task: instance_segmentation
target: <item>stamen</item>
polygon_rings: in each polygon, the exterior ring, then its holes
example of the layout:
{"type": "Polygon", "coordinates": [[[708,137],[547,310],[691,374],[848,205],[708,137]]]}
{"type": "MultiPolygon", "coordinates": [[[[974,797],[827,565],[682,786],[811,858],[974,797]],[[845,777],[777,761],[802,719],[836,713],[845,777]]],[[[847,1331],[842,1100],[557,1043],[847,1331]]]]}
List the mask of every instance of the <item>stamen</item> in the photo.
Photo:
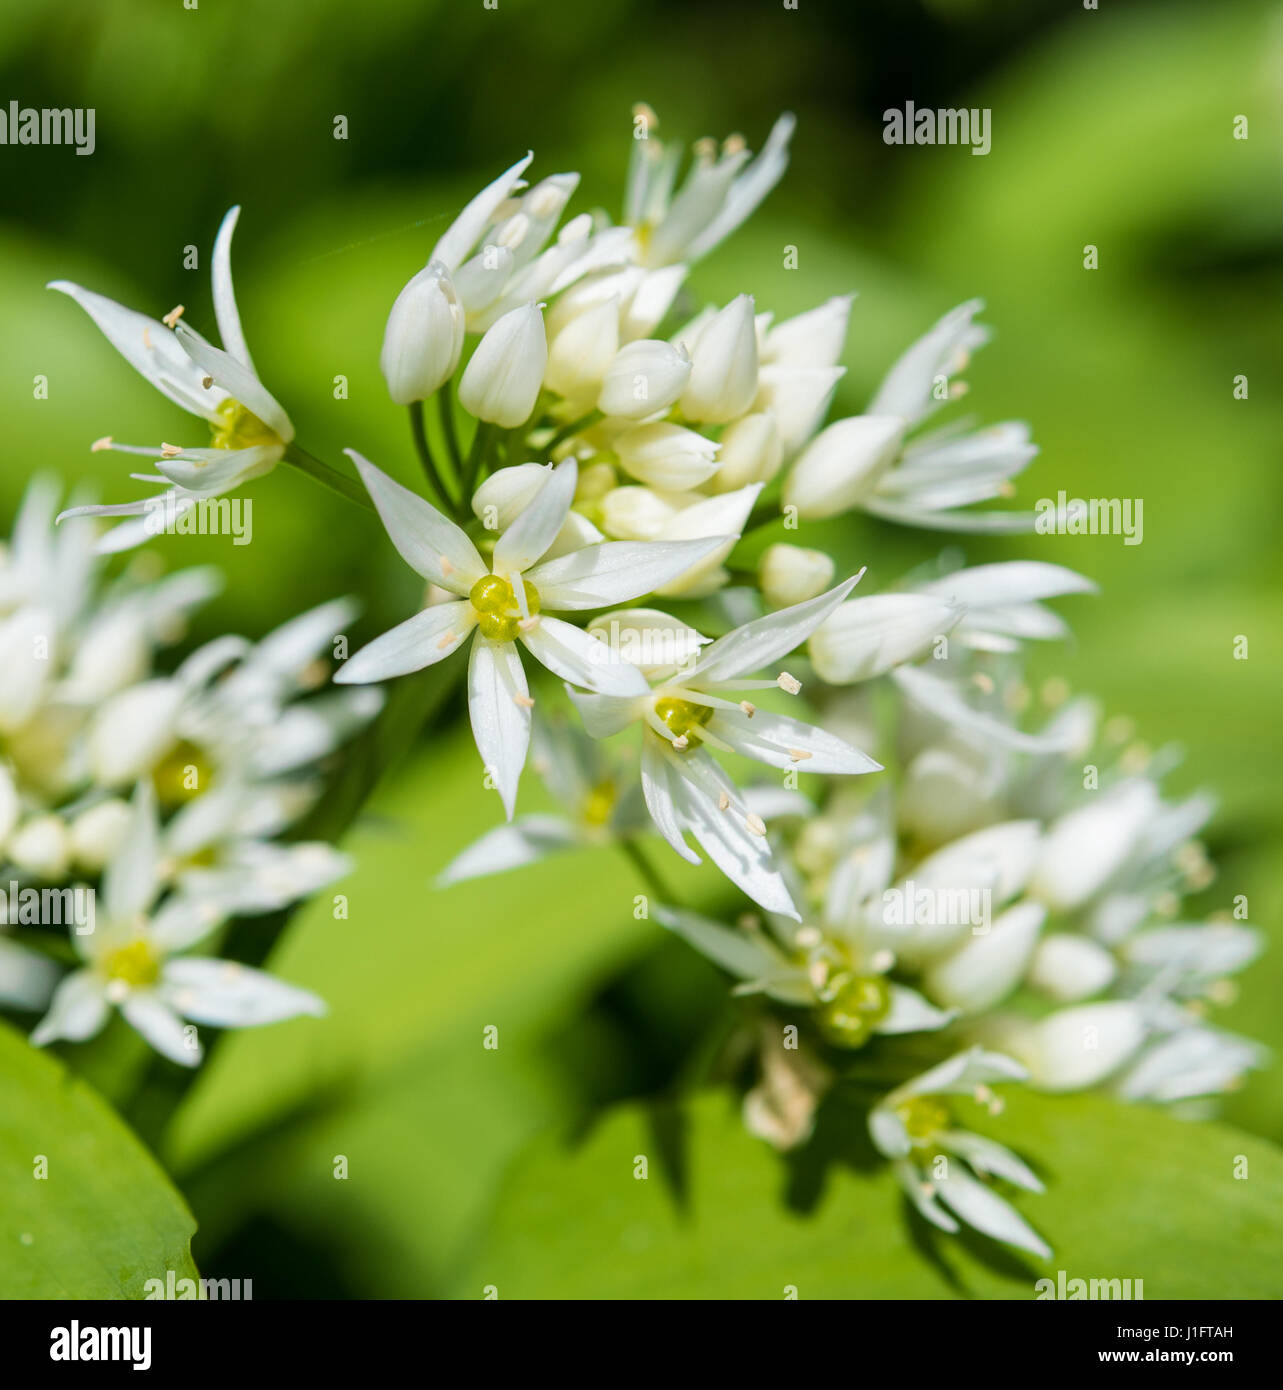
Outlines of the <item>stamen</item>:
{"type": "Polygon", "coordinates": [[[787,672],[781,672],[777,679],[777,684],[780,689],[792,695],[798,694],[802,688],[802,683],[796,678],[787,672]]]}
{"type": "Polygon", "coordinates": [[[755,813],[750,813],[746,818],[746,826],[750,833],[760,837],[765,837],[767,832],[765,823],[760,816],[755,813]]]}
{"type": "Polygon", "coordinates": [[[90,447],[91,452],[98,452],[112,449],[113,441],[112,436],[108,435],[95,440],[90,447]]]}
{"type": "Polygon", "coordinates": [[[719,794],[718,805],[718,809],[724,812],[729,808],[730,804],[729,796],[724,792],[719,794]]]}
{"type": "Polygon", "coordinates": [[[535,701],[530,695],[518,692],[514,692],[512,697],[515,703],[520,707],[524,709],[530,709],[534,707],[535,701]]]}
{"type": "Polygon", "coordinates": [[[756,712],[756,706],[746,699],[740,702],[741,709],[747,717],[752,718],[756,712]]]}
{"type": "Polygon", "coordinates": [[[444,634],[437,644],[437,650],[444,650],[452,643],[456,640],[456,634],[452,629],[444,634]]]}
{"type": "Polygon", "coordinates": [[[185,305],[179,304],[163,317],[162,322],[171,329],[173,329],[185,312],[185,305]]]}
{"type": "Polygon", "coordinates": [[[214,384],[213,376],[207,375],[202,378],[202,387],[207,390],[211,389],[214,384]]]}
{"type": "Polygon", "coordinates": [[[173,458],[181,455],[184,451],[182,447],[162,442],[160,450],[161,456],[167,458],[173,458]]]}
{"type": "Polygon", "coordinates": [[[811,758],[814,755],[809,751],[797,748],[790,748],[788,751],[791,760],[795,762],[800,762],[811,758]]]}

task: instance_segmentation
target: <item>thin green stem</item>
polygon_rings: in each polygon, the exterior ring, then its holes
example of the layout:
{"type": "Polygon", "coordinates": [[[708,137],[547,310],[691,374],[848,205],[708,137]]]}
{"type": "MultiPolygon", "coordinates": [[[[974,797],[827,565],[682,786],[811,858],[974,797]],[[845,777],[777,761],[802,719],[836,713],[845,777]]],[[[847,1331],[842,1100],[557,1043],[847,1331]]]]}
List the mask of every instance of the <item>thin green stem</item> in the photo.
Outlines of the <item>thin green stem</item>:
{"type": "Polygon", "coordinates": [[[427,438],[422,400],[410,403],[409,409],[412,437],[426,478],[430,486],[447,509],[457,513],[457,504],[447,489],[433,458],[427,438]]]}
{"type": "Polygon", "coordinates": [[[456,477],[462,477],[463,458],[458,439],[451,380],[447,379],[437,393],[438,410],[443,434],[456,477]]]}
{"type": "Polygon", "coordinates": [[[363,488],[356,482],[326,463],[312,455],[295,443],[291,443],[286,448],[284,459],[317,482],[367,510],[374,511],[373,506],[363,488]]]}
{"type": "Polygon", "coordinates": [[[495,434],[495,426],[487,422],[479,422],[473,437],[468,456],[462,475],[461,505],[467,505],[475,489],[483,467],[483,463],[490,450],[495,434]]]}
{"type": "Polygon", "coordinates": [[[634,839],[626,838],[619,842],[621,849],[630,860],[653,895],[659,899],[669,901],[673,899],[662,879],[651,863],[647,854],[634,839]]]}
{"type": "Polygon", "coordinates": [[[560,444],[575,434],[602,418],[602,412],[595,409],[561,427],[553,436],[545,447],[545,452],[550,456],[560,444]]]}

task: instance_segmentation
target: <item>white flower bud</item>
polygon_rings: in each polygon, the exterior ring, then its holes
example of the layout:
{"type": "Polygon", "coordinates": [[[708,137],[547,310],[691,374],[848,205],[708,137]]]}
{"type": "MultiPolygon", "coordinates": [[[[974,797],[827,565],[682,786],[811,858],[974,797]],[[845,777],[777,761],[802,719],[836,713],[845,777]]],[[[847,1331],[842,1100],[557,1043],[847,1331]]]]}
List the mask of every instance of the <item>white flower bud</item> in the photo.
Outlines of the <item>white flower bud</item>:
{"type": "Polygon", "coordinates": [[[444,265],[434,262],[414,276],[400,292],[389,315],[379,362],[393,403],[405,405],[428,398],[456,371],[466,334],[464,310],[444,265]]]}
{"type": "Polygon", "coordinates": [[[53,663],[49,654],[58,625],[55,616],[47,610],[27,607],[0,621],[0,670],[4,671],[0,684],[0,733],[10,733],[22,728],[40,705],[53,663]]]}
{"type": "Polygon", "coordinates": [[[682,394],[691,373],[691,361],[684,348],[671,346],[659,340],[642,339],[625,345],[618,353],[606,374],[598,400],[598,407],[608,416],[639,420],[666,412],[682,394]]]}
{"type": "Polygon", "coordinates": [[[530,462],[500,468],[483,481],[474,494],[471,505],[476,516],[491,530],[498,532],[506,530],[533,499],[549,478],[546,465],[530,462]]]}
{"type": "Polygon", "coordinates": [[[571,400],[595,399],[606,373],[619,350],[619,302],[613,298],[591,308],[568,323],[552,340],[544,380],[548,388],[571,400]]]}
{"type": "Polygon", "coordinates": [[[616,609],[592,619],[587,627],[590,633],[607,644],[622,659],[637,667],[650,680],[658,679],[692,663],[698,656],[700,647],[710,641],[688,624],[660,610],[648,608],[616,609]]]}
{"type": "Polygon", "coordinates": [[[1029,1068],[1031,1084],[1047,1091],[1071,1091],[1094,1086],[1119,1069],[1140,1047],[1146,1034],[1141,1007],[1132,1001],[1115,1001],[1075,1006],[1052,1014],[1027,1029],[1022,1029],[1012,1037],[1016,1056],[1029,1068]]]}
{"type": "Polygon", "coordinates": [[[616,539],[631,540],[656,540],[677,512],[675,508],[648,488],[640,486],[626,486],[613,489],[603,498],[601,504],[601,525],[606,534],[616,539]]]}
{"type": "Polygon", "coordinates": [[[60,880],[66,876],[69,865],[70,846],[65,824],[58,815],[48,814],[35,817],[20,826],[9,841],[7,856],[19,870],[40,879],[52,882],[60,880]]]}
{"type": "Polygon", "coordinates": [[[702,326],[694,343],[690,348],[692,364],[689,380],[680,400],[680,408],[685,418],[710,423],[726,423],[749,411],[757,394],[758,380],[758,363],[753,301],[751,296],[744,294],[739,296],[702,326]]]}
{"type": "Polygon", "coordinates": [[[802,548],[785,543],[776,543],[767,548],[759,560],[758,577],[762,592],[768,604],[776,608],[785,608],[817,596],[831,587],[835,572],[835,563],[831,556],[818,550],[802,548]]]}
{"type": "Polygon", "coordinates": [[[118,787],[131,784],[147,773],[164,754],[173,740],[176,719],[183,695],[182,687],[175,681],[155,679],[130,688],[112,697],[95,712],[87,737],[87,753],[94,777],[103,787],[118,787]]]}
{"type": "Polygon", "coordinates": [[[759,410],[768,410],[776,421],[784,456],[789,458],[812,437],[826,414],[838,383],[846,369],[842,367],[822,368],[799,368],[770,365],[759,370],[759,388],[754,407],[759,410]]]}
{"type": "Polygon", "coordinates": [[[547,346],[541,312],[535,304],[527,304],[507,312],[486,332],[463,373],[459,386],[459,398],[465,409],[478,419],[508,429],[517,427],[529,419],[538,397],[547,363],[547,346]]]}
{"type": "Polygon", "coordinates": [[[1054,909],[1071,912],[1085,903],[1108,881],[1130,855],[1145,828],[1160,808],[1156,787],[1148,779],[1136,778],[1092,794],[1086,804],[1065,814],[1050,827],[1030,891],[1054,909]]]}
{"type": "Polygon", "coordinates": [[[718,444],[698,432],[665,422],[653,422],[625,431],[614,441],[614,450],[623,468],[640,481],[658,489],[681,492],[694,488],[708,479],[717,469],[718,444]]]}
{"type": "Polygon", "coordinates": [[[1024,973],[1047,914],[1046,909],[1039,904],[1025,901],[1018,903],[1000,915],[982,931],[973,930],[951,954],[931,965],[925,973],[924,982],[931,998],[941,1005],[969,1014],[979,1013],[999,1002],[1015,988],[1024,973]]]}
{"type": "Polygon", "coordinates": [[[783,450],[775,418],[765,411],[742,416],[724,429],[719,442],[718,468],[711,485],[713,492],[732,491],[754,482],[769,482],[779,470],[783,459],[783,450]]]}
{"type": "Polygon", "coordinates": [[[132,819],[132,812],[127,802],[116,797],[98,803],[83,812],[72,821],[70,828],[70,853],[78,870],[88,874],[96,874],[113,858],[123,843],[132,819]]]}
{"type": "Polygon", "coordinates": [[[812,441],[792,468],[783,488],[784,505],[796,507],[799,516],[805,519],[820,519],[838,515],[857,505],[869,493],[900,450],[904,435],[905,421],[895,416],[856,416],[831,424],[812,441]]]}
{"type": "Polygon", "coordinates": [[[941,599],[908,593],[877,595],[845,602],[810,635],[809,652],[818,674],[829,684],[850,684],[880,675],[900,664],[921,657],[936,638],[949,630],[958,619],[959,610],[941,599]]]}
{"type": "Polygon", "coordinates": [[[845,340],[853,295],[830,298],[822,305],[773,326],[765,333],[761,356],[764,363],[778,364],[796,368],[828,368],[834,366],[841,354],[845,340]]]}
{"type": "Polygon", "coordinates": [[[1118,971],[1113,955],[1100,944],[1085,936],[1060,933],[1043,939],[1036,948],[1028,972],[1028,984],[1056,1002],[1069,1003],[1088,998],[1099,993],[1111,984],[1118,971]]]}

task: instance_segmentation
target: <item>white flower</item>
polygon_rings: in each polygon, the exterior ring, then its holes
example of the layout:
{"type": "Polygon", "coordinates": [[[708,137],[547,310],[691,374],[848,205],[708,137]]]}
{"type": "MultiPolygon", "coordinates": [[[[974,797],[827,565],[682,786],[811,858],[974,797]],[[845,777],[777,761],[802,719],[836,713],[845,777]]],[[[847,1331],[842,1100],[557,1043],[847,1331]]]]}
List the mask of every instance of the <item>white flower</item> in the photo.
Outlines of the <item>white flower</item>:
{"type": "Polygon", "coordinates": [[[591,736],[608,737],[634,724],[643,725],[642,778],[648,809],[662,835],[680,856],[695,864],[700,859],[685,843],[684,832],[691,833],[723,873],[766,909],[797,916],[788,888],[772,864],[764,826],[708,751],[736,752],[779,769],[846,775],[876,770],[880,765],[857,749],[809,724],[724,698],[723,691],[776,687],[796,692],[801,685],[790,676],[757,680],[751,676],[795,649],[854,586],[858,575],[821,597],[746,624],[712,643],[688,669],[660,680],[644,693],[572,695],[591,736]]]}
{"type": "Polygon", "coordinates": [[[1081,806],[1066,813],[1049,828],[1030,892],[1058,911],[1074,911],[1095,895],[1128,858],[1160,805],[1157,790],[1148,778],[1131,778],[1095,793],[1081,806]]]}
{"type": "Polygon", "coordinates": [[[642,339],[627,344],[619,350],[606,372],[598,398],[598,407],[606,416],[635,420],[661,415],[674,405],[684,390],[691,373],[690,356],[680,344],[675,347],[662,341],[642,339]]]}
{"type": "Polygon", "coordinates": [[[512,818],[518,782],[530,739],[531,701],[517,643],[560,678],[590,689],[621,694],[646,688],[640,674],[579,628],[548,613],[598,608],[633,599],[676,577],[722,543],[721,538],[660,544],[620,542],[590,545],[553,559],[542,559],[564,526],[575,492],[577,465],[570,459],[547,471],[543,487],[498,539],[489,568],[465,532],[355,452],[350,451],[395,546],[412,569],[460,599],[429,607],[352,655],[334,678],[341,683],[370,683],[417,670],[448,657],[476,631],[469,664],[469,710],[479,752],[495,778],[508,818],[512,818]]]}
{"type": "Polygon", "coordinates": [[[778,365],[798,369],[833,368],[840,358],[844,344],[854,294],[832,297],[822,305],[766,328],[762,335],[760,358],[763,365],[778,365]]]}
{"type": "Polygon", "coordinates": [[[942,599],[917,594],[882,594],[852,601],[837,609],[811,636],[808,650],[819,676],[830,684],[842,685],[865,681],[924,655],[928,648],[955,625],[961,615],[959,608],[942,599]]]}
{"type": "Polygon", "coordinates": [[[919,1213],[933,1225],[949,1233],[958,1233],[959,1221],[999,1241],[1047,1259],[1052,1250],[1005,1200],[976,1176],[1000,1178],[1035,1194],[1044,1190],[1040,1181],[1014,1153],[989,1138],[953,1126],[949,1105],[939,1097],[970,1095],[993,1110],[1000,1107],[989,1088],[994,1083],[1025,1080],[1025,1069],[1007,1056],[975,1048],[958,1054],[889,1093],[870,1113],[869,1126],[874,1145],[891,1160],[899,1183],[919,1213]]]}
{"type": "Polygon", "coordinates": [[[405,284],[389,315],[379,362],[393,403],[404,405],[430,397],[454,373],[461,356],[466,331],[463,308],[444,264],[434,261],[405,284]]]}
{"type": "Polygon", "coordinates": [[[1042,600],[1077,593],[1096,593],[1098,587],[1085,577],[1062,566],[1034,561],[1012,561],[958,569],[946,577],[914,586],[917,593],[939,598],[963,610],[963,617],[953,630],[950,639],[973,649],[994,652],[1018,652],[1021,641],[1059,639],[1068,635],[1068,626],[1057,614],[1042,605],[1042,600]]]}
{"type": "Polygon", "coordinates": [[[759,411],[742,416],[726,427],[718,440],[717,469],[709,487],[715,492],[728,492],[753,483],[766,483],[772,480],[782,464],[783,448],[775,418],[771,413],[759,411]]]}
{"type": "MultiPolygon", "coordinates": [[[[215,241],[212,266],[214,308],[223,349],[216,348],[181,320],[181,307],[159,322],[68,281],[53,281],[49,287],[67,294],[83,307],[123,357],[169,399],[210,424],[213,447],[145,447],[121,445],[106,437],[95,446],[152,458],[160,474],[142,479],[172,486],[174,504],[189,507],[199,497],[217,497],[272,469],[295,435],[289,417],[259,379],[246,343],[235,298],[230,267],[230,246],[240,209],[234,206],[224,217],[215,241]]],[[[146,517],[155,498],[116,506],[83,506],[70,509],[64,516],[84,515],[146,517]]],[[[145,525],[139,522],[117,529],[104,548],[115,550],[142,543],[149,533],[145,525]]]]}
{"type": "Polygon", "coordinates": [[[757,575],[763,596],[772,607],[788,607],[817,596],[831,585],[835,572],[835,562],[827,553],[777,542],[766,549],[759,560],[757,575]]]}
{"type": "Polygon", "coordinates": [[[722,310],[710,316],[690,338],[678,336],[691,355],[690,375],[679,400],[679,410],[689,420],[712,424],[727,423],[746,413],[753,404],[758,388],[758,362],[753,299],[748,295],[740,295],[722,310]]]}
{"type": "Polygon", "coordinates": [[[844,419],[827,427],[808,446],[795,463],[784,483],[783,500],[786,507],[794,507],[802,519],[820,519],[835,516],[851,509],[873,490],[881,473],[892,464],[903,439],[904,421],[896,416],[871,414],[844,419]]]}
{"type": "Polygon", "coordinates": [[[973,322],[974,316],[984,308],[981,300],[971,300],[950,311],[900,357],[887,374],[868,407],[868,415],[898,415],[912,426],[946,401],[957,398],[966,388],[956,377],[967,366],[972,352],[989,340],[989,330],[973,322]]]}
{"type": "Polygon", "coordinates": [[[1032,1085],[1052,1093],[1090,1088],[1114,1074],[1138,1052],[1146,1036],[1145,1012],[1139,1002],[1115,1000],[1063,1008],[1035,1023],[1013,1025],[1004,1035],[1004,1043],[1028,1068],[1032,1085]]]}
{"type": "Polygon", "coordinates": [[[636,230],[639,262],[649,266],[663,266],[678,261],[693,262],[714,248],[752,213],[783,175],[788,159],[788,144],[796,121],[790,113],[778,118],[760,154],[753,160],[741,137],[732,136],[725,142],[719,155],[715,142],[706,139],[696,143],[692,167],[675,195],[671,194],[681,151],[664,147],[656,134],[658,120],[648,107],[634,107],[634,141],[628,177],[624,220],[636,230]]]}
{"type": "Polygon", "coordinates": [[[1158,1040],[1144,1050],[1117,1082],[1117,1092],[1124,1100],[1170,1103],[1216,1094],[1234,1089],[1246,1071],[1267,1065],[1268,1051],[1255,1042],[1224,1031],[1195,1024],[1178,1030],[1158,1040]]]}
{"type": "Polygon", "coordinates": [[[497,321],[485,334],[464,371],[459,384],[459,400],[466,409],[480,420],[510,429],[525,423],[534,409],[547,365],[547,346],[542,316],[538,305],[531,303],[513,309],[497,321]]]}
{"type": "Polygon", "coordinates": [[[100,1032],[113,1005],[158,1052],[184,1066],[197,1066],[203,1053],[194,1028],[184,1026],[183,1019],[219,1028],[265,1024],[305,1014],[321,1016],[326,1007],[316,995],[237,963],[182,954],[218,927],[224,915],[222,907],[198,897],[172,895],[156,905],[161,890],[159,833],[153,796],[142,783],[133,802],[133,823],[124,847],[106,869],[93,931],[83,935],[72,929],[72,941],[86,964],[61,980],[48,1011],[30,1040],[39,1047],[59,1039],[82,1041],[100,1032]]]}

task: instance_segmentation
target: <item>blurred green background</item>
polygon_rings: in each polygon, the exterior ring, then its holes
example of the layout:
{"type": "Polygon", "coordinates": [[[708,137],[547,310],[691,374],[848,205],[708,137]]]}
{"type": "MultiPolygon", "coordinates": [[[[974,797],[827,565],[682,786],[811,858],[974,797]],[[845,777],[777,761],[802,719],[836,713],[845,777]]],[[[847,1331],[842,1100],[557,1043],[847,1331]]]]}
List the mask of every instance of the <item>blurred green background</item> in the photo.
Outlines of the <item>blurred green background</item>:
{"type": "MultiPolygon", "coordinates": [[[[1103,594],[1063,606],[1077,633],[1071,646],[1037,653],[1033,669],[1097,692],[1148,741],[1186,747],[1175,789],[1215,788],[1222,804],[1208,841],[1223,873],[1199,904],[1212,911],[1247,893],[1253,920],[1277,936],[1282,608],[1279,549],[1283,254],[1283,18],[1269,5],[958,0],[882,5],[576,0],[476,3],[204,0],[69,0],[56,6],[1,2],[0,95],[26,106],[96,107],[97,151],[0,146],[0,401],[5,439],[0,514],[7,523],[30,472],[50,467],[116,501],[136,495],[121,458],[87,451],[95,436],[185,442],[184,419],[116,358],[78,308],[42,287],[67,276],[158,316],[180,301],[195,325],[210,325],[207,252],[226,206],[243,204],[234,262],[243,320],[260,370],[311,451],[334,461],[349,444],[413,483],[404,417],[386,399],[376,361],[387,308],[465,197],[530,147],[536,175],[577,168],[585,177],[570,211],[620,205],[632,102],[649,101],[674,139],[741,131],[756,148],[780,109],[799,115],[791,171],[757,217],[693,274],[696,292],[721,301],[745,289],[781,317],[857,289],[839,406],[859,410],[892,358],[949,306],[979,294],[996,335],[968,374],[980,419],[1028,418],[1043,454],[1020,481],[1019,503],[1075,494],[1144,499],[1144,544],[1104,536],[963,541],[968,561],[1040,556],[1090,573],[1103,594]],[[993,151],[884,146],[881,112],[906,102],[992,108],[993,151]],[[186,244],[201,247],[201,269],[182,269],[186,244]],[[782,269],[784,245],[799,247],[799,268],[782,269]],[[49,399],[33,399],[35,375],[49,377],[49,399]]],[[[332,1018],[224,1038],[169,1128],[140,1101],[131,1116],[173,1168],[202,1225],[194,1249],[202,1271],[254,1278],[256,1295],[479,1295],[502,1174],[534,1136],[584,1122],[606,1100],[667,1097],[723,988],[717,974],[626,911],[624,860],[603,852],[440,894],[430,876],[496,816],[453,704],[454,730],[397,764],[352,834],[351,920],[332,922],[326,903],[294,920],[274,964],[332,1001],[332,1018]],[[500,1028],[499,1052],[479,1047],[484,1025],[500,1028]]],[[[155,547],[171,567],[213,558],[227,569],[227,592],[198,619],[194,638],[231,630],[253,635],[337,592],[365,598],[364,638],[410,611],[416,585],[373,523],[289,469],[254,485],[254,544],[169,536],[155,547]]],[[[852,520],[829,532],[872,591],[938,551],[942,538],[852,520]]],[[[1226,1025],[1281,1046],[1279,950],[1247,973],[1226,1025]]],[[[1275,1068],[1228,1100],[1225,1117],[1244,1132],[1283,1141],[1283,1078],[1275,1068]]],[[[575,1186],[544,1194],[548,1225],[572,1244],[575,1186]]],[[[973,1259],[962,1285],[1021,1295],[1017,1276],[973,1259]]],[[[736,1193],[744,1224],[778,1184],[764,1175],[736,1193]]],[[[625,1272],[651,1238],[646,1224],[618,1257],[625,1272]]],[[[941,1274],[931,1296],[958,1290],[941,1274]]]]}

